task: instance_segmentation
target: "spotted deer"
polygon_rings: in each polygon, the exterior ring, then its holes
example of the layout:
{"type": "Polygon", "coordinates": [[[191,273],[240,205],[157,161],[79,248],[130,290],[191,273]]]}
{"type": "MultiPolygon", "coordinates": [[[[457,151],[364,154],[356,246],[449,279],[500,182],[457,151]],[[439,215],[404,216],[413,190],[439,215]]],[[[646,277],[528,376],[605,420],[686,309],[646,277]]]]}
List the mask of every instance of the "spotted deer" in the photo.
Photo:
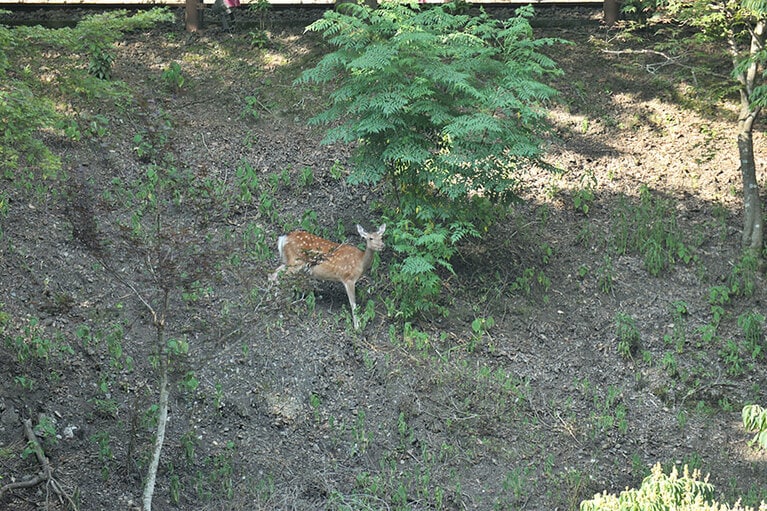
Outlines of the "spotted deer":
{"type": "Polygon", "coordinates": [[[354,328],[358,329],[359,325],[356,313],[356,297],[355,284],[370,267],[375,252],[380,252],[385,247],[382,237],[387,227],[384,223],[374,232],[368,233],[358,224],[357,231],[366,242],[365,252],[352,245],[335,243],[304,231],[294,231],[278,238],[278,249],[282,263],[270,276],[270,281],[277,281],[283,272],[291,273],[304,271],[316,279],[340,282],[344,285],[351,308],[354,328]]]}

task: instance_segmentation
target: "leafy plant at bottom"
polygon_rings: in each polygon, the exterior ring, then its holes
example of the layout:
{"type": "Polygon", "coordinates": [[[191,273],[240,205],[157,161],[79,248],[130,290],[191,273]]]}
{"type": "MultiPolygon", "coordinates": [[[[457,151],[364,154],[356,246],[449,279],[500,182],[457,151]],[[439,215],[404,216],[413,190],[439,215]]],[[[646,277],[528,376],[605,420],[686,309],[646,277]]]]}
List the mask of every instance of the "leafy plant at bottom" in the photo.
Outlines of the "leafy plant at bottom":
{"type": "Polygon", "coordinates": [[[314,172],[312,168],[308,166],[306,166],[301,169],[299,179],[301,186],[305,188],[309,188],[314,183],[315,179],[314,172]]]}
{"type": "Polygon", "coordinates": [[[40,437],[47,446],[52,446],[58,444],[58,438],[56,432],[56,421],[47,415],[41,415],[39,419],[39,423],[33,428],[36,436],[40,437]]]}
{"type": "Polygon", "coordinates": [[[244,97],[245,105],[242,111],[241,116],[244,118],[256,121],[260,119],[261,115],[260,110],[262,106],[261,102],[258,96],[251,95],[244,97]]]}
{"type": "Polygon", "coordinates": [[[193,371],[187,371],[180,380],[179,384],[182,389],[188,392],[194,392],[198,388],[200,383],[198,379],[193,371]]]}
{"type": "Polygon", "coordinates": [[[108,480],[110,472],[110,462],[113,458],[113,452],[110,445],[110,434],[104,431],[99,431],[91,435],[90,440],[98,445],[98,458],[102,465],[101,472],[102,480],[108,480]]]}
{"type": "Polygon", "coordinates": [[[756,290],[759,261],[755,254],[747,253],[743,255],[738,263],[734,265],[728,277],[728,285],[731,293],[736,296],[751,297],[756,290]]]}
{"type": "MultiPolygon", "coordinates": [[[[652,469],[650,475],[645,478],[638,489],[627,489],[617,494],[611,494],[606,491],[580,503],[580,511],[587,511],[656,510],[697,511],[749,511],[753,508],[743,507],[739,501],[732,505],[717,502],[714,498],[715,494],[715,487],[708,482],[708,477],[702,478],[700,469],[691,469],[685,464],[681,474],[675,465],[666,474],[659,462],[652,469]]],[[[758,509],[764,509],[763,505],[758,509]]]]}
{"type": "Polygon", "coordinates": [[[615,272],[611,256],[605,255],[603,263],[598,269],[597,274],[597,282],[599,290],[604,294],[608,294],[613,291],[615,276],[615,272]]]}
{"type": "Polygon", "coordinates": [[[223,450],[214,456],[207,457],[203,462],[204,470],[198,471],[194,478],[193,484],[200,500],[207,501],[217,494],[229,501],[234,495],[234,458],[236,454],[236,444],[232,441],[227,441],[223,450]]]}
{"type": "Polygon", "coordinates": [[[595,197],[593,189],[584,188],[577,191],[573,194],[573,205],[576,210],[580,212],[584,215],[588,215],[590,209],[595,197]]]}
{"type": "Polygon", "coordinates": [[[268,33],[264,30],[250,30],[248,34],[250,42],[250,46],[256,48],[263,48],[269,45],[269,37],[268,33]]]}
{"type": "Polygon", "coordinates": [[[678,373],[678,362],[674,353],[670,351],[666,351],[661,360],[661,364],[664,369],[671,376],[676,376],[678,373]]]}
{"type": "Polygon", "coordinates": [[[588,172],[580,178],[582,187],[574,192],[572,197],[575,210],[580,212],[584,215],[588,215],[588,214],[595,199],[595,191],[597,184],[596,178],[592,172],[588,172]]]}
{"type": "Polygon", "coordinates": [[[167,469],[168,472],[170,501],[177,506],[180,500],[181,490],[181,481],[179,476],[175,472],[172,463],[169,463],[167,469]]]}
{"type": "Polygon", "coordinates": [[[195,462],[195,458],[196,448],[199,441],[194,431],[190,430],[181,437],[180,441],[183,449],[185,461],[190,464],[195,462]]]}
{"type": "Polygon", "coordinates": [[[25,375],[15,375],[14,378],[14,383],[23,389],[29,391],[33,390],[35,384],[35,380],[25,375]]]}
{"type": "Polygon", "coordinates": [[[21,324],[16,334],[4,335],[5,346],[13,351],[17,362],[24,365],[34,362],[41,362],[46,364],[52,360],[64,354],[73,354],[73,349],[58,336],[50,337],[37,318],[30,318],[22,326],[21,324]]]}
{"type": "Polygon", "coordinates": [[[756,433],[755,437],[751,441],[752,444],[756,444],[767,451],[767,410],[758,405],[753,404],[745,406],[742,411],[742,418],[745,429],[756,433]]]}
{"type": "Polygon", "coordinates": [[[677,353],[682,353],[686,339],[686,316],[688,313],[687,305],[683,300],[673,302],[672,317],[673,320],[672,333],[664,335],[664,341],[666,344],[673,345],[676,349],[677,353]]]}
{"type": "Polygon", "coordinates": [[[729,288],[725,286],[712,286],[709,290],[709,301],[712,318],[710,323],[716,330],[725,314],[724,304],[725,305],[729,304],[731,300],[729,288]]]}
{"type": "Polygon", "coordinates": [[[105,47],[100,43],[95,42],[90,44],[89,50],[90,58],[88,68],[88,72],[97,78],[104,80],[110,80],[112,75],[112,66],[115,57],[112,51],[105,47]]]}
{"type": "Polygon", "coordinates": [[[477,345],[481,342],[483,337],[488,334],[489,330],[495,326],[495,322],[494,317],[490,316],[486,318],[480,317],[474,319],[471,324],[472,334],[471,340],[467,349],[469,352],[473,352],[477,345]]]}
{"type": "Polygon", "coordinates": [[[719,353],[727,368],[727,374],[734,376],[741,376],[744,372],[744,362],[740,352],[740,346],[735,341],[728,339],[719,353]]]}

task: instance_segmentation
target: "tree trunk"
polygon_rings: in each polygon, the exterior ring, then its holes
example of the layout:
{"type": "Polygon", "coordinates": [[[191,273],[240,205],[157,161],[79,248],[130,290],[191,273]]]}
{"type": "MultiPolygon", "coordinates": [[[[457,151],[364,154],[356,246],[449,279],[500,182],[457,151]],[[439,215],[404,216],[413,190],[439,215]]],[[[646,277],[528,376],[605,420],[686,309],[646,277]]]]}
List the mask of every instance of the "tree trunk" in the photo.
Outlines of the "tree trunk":
{"type": "MultiPolygon", "coordinates": [[[[145,302],[153,317],[153,325],[156,331],[156,338],[160,375],[160,383],[158,420],[153,450],[143,494],[143,504],[142,511],[152,511],[152,503],[161,454],[163,447],[168,417],[169,395],[170,391],[168,378],[170,354],[164,353],[165,347],[165,338],[164,333],[166,313],[168,309],[169,289],[165,288],[164,293],[161,314],[157,314],[156,310],[145,302]]],[[[160,215],[157,214],[157,235],[159,240],[160,228],[160,215]]]]}
{"type": "MultiPolygon", "coordinates": [[[[744,213],[744,224],[742,236],[742,249],[751,251],[758,255],[761,250],[763,242],[763,235],[762,208],[756,173],[753,144],[752,131],[749,126],[749,129],[742,128],[739,132],[737,141],[740,158],[740,167],[742,178],[744,213]]],[[[741,121],[739,125],[748,124],[741,121]]]]}
{"type": "MultiPolygon", "coordinates": [[[[756,82],[761,74],[757,63],[758,59],[754,59],[749,66],[739,72],[737,76],[740,86],[740,111],[738,119],[738,131],[737,142],[739,153],[743,192],[744,218],[744,225],[742,235],[742,248],[750,252],[760,260],[763,246],[763,211],[756,174],[756,168],[753,143],[753,126],[762,108],[751,103],[756,82]]],[[[765,26],[764,21],[759,21],[751,33],[750,55],[754,56],[763,49],[765,26]]],[[[738,69],[740,58],[735,38],[731,35],[729,41],[734,68],[738,69]]]]}
{"type": "MultiPolygon", "coordinates": [[[[169,390],[168,379],[168,366],[167,361],[161,362],[161,373],[158,421],[154,446],[152,452],[150,465],[147,474],[147,479],[143,494],[143,511],[152,511],[152,503],[161,454],[163,446],[168,416],[169,390]]],[[[162,353],[159,357],[164,360],[162,353]]]]}

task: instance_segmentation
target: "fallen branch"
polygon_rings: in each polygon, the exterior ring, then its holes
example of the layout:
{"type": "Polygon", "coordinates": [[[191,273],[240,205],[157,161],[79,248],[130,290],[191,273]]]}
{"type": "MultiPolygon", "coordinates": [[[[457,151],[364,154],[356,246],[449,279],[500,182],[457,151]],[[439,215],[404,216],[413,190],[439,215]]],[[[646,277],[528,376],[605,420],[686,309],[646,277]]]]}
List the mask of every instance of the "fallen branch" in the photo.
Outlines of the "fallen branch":
{"type": "MultiPolygon", "coordinates": [[[[676,66],[690,71],[695,86],[698,86],[696,73],[704,70],[699,66],[694,66],[684,63],[689,61],[689,55],[684,54],[675,56],[660,51],[649,49],[634,49],[612,50],[602,49],[603,53],[614,55],[635,54],[644,54],[658,56],[664,59],[663,61],[645,64],[645,68],[647,72],[653,75],[657,74],[658,70],[666,66],[676,66]]],[[[708,75],[722,78],[729,79],[729,76],[718,73],[709,72],[708,75]]]]}
{"type": "Polygon", "coordinates": [[[23,424],[25,435],[27,439],[29,448],[34,452],[37,460],[42,470],[35,477],[21,481],[9,483],[0,488],[0,500],[8,492],[20,488],[29,488],[44,483],[53,490],[59,498],[60,502],[66,501],[72,510],[78,510],[77,506],[71,497],[66,493],[58,482],[52,475],[52,470],[49,462],[33,430],[31,419],[26,419],[23,424]]]}

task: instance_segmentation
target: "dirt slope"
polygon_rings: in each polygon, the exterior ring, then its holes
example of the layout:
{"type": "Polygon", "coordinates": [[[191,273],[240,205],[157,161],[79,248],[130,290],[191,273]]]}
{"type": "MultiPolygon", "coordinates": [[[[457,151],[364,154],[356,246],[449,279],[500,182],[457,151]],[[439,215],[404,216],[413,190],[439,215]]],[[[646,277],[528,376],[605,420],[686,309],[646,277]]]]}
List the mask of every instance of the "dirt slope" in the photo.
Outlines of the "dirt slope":
{"type": "MultiPolygon", "coordinates": [[[[277,264],[275,241],[285,230],[302,225],[340,241],[359,243],[353,225],[378,226],[375,205],[381,191],[344,184],[350,149],[320,145],[322,134],[305,124],[324,100],[325,90],[293,88],[292,79],[316,58],[317,39],[302,34],[307,12],[267,18],[271,47],[253,47],[261,20],[244,16],[232,34],[213,26],[198,35],[184,34],[182,23],[127,38],[117,49],[114,74],[134,91],[131,101],[84,103],[81,115],[106,119],[107,134],[77,143],[51,138],[71,177],[54,193],[39,194],[0,180],[10,208],[1,221],[0,284],[4,316],[0,397],[1,483],[38,472],[35,457],[24,456],[23,419],[52,424],[43,443],[60,484],[86,510],[137,509],[153,435],[158,383],[152,364],[156,335],[146,303],[160,310],[163,282],[171,288],[164,335],[188,342],[189,354],[175,359],[169,424],[154,509],[572,509],[595,493],[639,485],[652,464],[689,464],[709,473],[722,498],[766,499],[765,454],[751,449],[739,419],[742,404],[766,401],[767,375],[763,354],[753,359],[738,317],[764,313],[762,276],[738,273],[740,209],[733,106],[725,101],[694,110],[683,69],[647,73],[653,55],[603,52],[622,44],[598,23],[598,10],[545,11],[537,32],[576,42],[550,50],[567,74],[556,83],[564,101],[552,107],[555,126],[548,160],[565,170],[560,176],[531,171],[523,199],[483,240],[467,244],[455,262],[456,276],[444,275],[448,317],[424,317],[406,325],[386,304],[390,250],[358,288],[363,308],[372,299],[376,314],[361,334],[352,333],[344,289],[334,284],[273,287],[266,278],[277,264]],[[614,240],[644,226],[619,220],[646,210],[671,223],[692,257],[651,276],[642,255],[614,253],[614,240]],[[149,200],[141,194],[150,160],[176,170],[178,182],[190,183],[160,218],[163,236],[153,243],[154,216],[138,216],[149,200]],[[726,299],[718,325],[711,292],[731,282],[754,281],[753,293],[726,299]],[[161,75],[173,61],[180,63],[185,83],[176,90],[161,75]],[[629,358],[619,355],[619,345],[636,332],[629,358]],[[615,325],[622,318],[636,329],[622,335],[615,325]]],[[[42,487],[6,493],[0,505],[8,509],[67,508],[42,487]]],[[[763,136],[757,134],[757,155],[764,152],[763,136]]]]}

